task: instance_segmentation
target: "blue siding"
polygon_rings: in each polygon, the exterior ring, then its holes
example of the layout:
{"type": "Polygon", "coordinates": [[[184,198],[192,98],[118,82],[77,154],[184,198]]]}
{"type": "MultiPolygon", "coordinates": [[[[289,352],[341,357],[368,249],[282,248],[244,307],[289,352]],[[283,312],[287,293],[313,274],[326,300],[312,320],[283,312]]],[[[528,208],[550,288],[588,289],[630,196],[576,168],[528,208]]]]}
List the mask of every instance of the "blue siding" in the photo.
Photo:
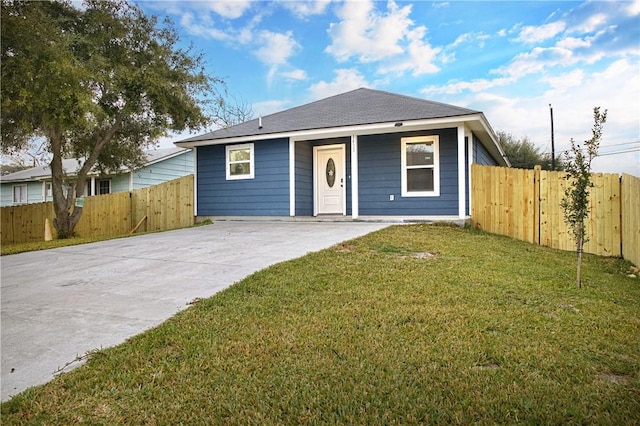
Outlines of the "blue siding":
{"type": "Polygon", "coordinates": [[[361,215],[458,215],[457,129],[443,129],[438,131],[366,136],[359,137],[359,205],[361,215]],[[440,197],[401,197],[401,137],[418,135],[439,135],[440,173],[440,197]],[[394,195],[395,201],[389,201],[390,195],[394,195]]]}
{"type": "Polygon", "coordinates": [[[44,182],[38,181],[33,181],[29,182],[9,182],[1,184],[0,193],[0,207],[17,205],[13,203],[13,187],[19,185],[27,185],[27,203],[40,203],[45,201],[43,195],[44,187],[43,189],[44,182]]]}
{"type": "MultiPolygon", "coordinates": [[[[193,150],[190,150],[175,156],[138,169],[133,172],[133,190],[138,189],[159,184],[192,174],[194,170],[193,150]]],[[[121,190],[128,190],[128,174],[127,177],[127,188],[121,190]]]]}
{"type": "Polygon", "coordinates": [[[474,162],[481,165],[486,165],[495,166],[499,164],[491,155],[477,138],[474,136],[473,140],[474,154],[474,162]]]}
{"type": "Polygon", "coordinates": [[[254,179],[226,181],[225,152],[225,145],[206,146],[198,148],[197,163],[198,174],[197,179],[198,214],[202,216],[223,216],[227,215],[238,216],[281,216],[289,214],[289,148],[288,139],[275,139],[254,143],[254,156],[255,175],[254,179]]]}
{"type": "Polygon", "coordinates": [[[310,142],[306,141],[302,142],[296,142],[295,147],[295,183],[296,187],[295,194],[295,202],[296,216],[309,216],[313,215],[313,148],[310,142]]]}

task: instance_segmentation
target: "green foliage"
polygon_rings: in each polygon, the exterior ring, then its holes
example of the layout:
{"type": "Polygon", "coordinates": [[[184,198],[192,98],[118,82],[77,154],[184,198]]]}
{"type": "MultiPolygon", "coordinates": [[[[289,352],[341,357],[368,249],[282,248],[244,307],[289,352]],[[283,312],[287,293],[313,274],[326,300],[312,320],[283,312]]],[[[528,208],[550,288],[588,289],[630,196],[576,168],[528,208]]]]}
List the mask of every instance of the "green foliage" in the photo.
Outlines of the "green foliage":
{"type": "MultiPolygon", "coordinates": [[[[503,149],[512,166],[516,168],[533,169],[536,165],[540,165],[543,170],[551,170],[551,155],[547,153],[542,153],[540,148],[535,146],[535,144],[526,136],[521,139],[516,138],[512,134],[502,131],[497,132],[499,142],[503,149]]],[[[564,166],[560,157],[557,157],[555,164],[556,170],[562,170],[564,166]]]]}
{"type": "Polygon", "coordinates": [[[591,138],[584,142],[583,148],[572,139],[570,151],[566,153],[565,177],[568,184],[564,192],[564,196],[561,203],[564,213],[565,221],[569,226],[574,238],[578,255],[578,269],[577,286],[581,287],[581,257],[583,246],[587,241],[585,225],[585,221],[589,213],[589,191],[592,186],[591,177],[591,161],[596,157],[602,135],[603,126],[606,122],[607,110],[601,113],[599,107],[595,107],[593,111],[594,121],[591,138]]]}
{"type": "Polygon", "coordinates": [[[581,291],[565,287],[565,272],[574,255],[480,232],[443,226],[406,225],[389,228],[256,273],[211,298],[192,302],[192,306],[164,323],[115,347],[92,353],[87,364],[60,376],[49,384],[28,390],[2,405],[2,424],[206,424],[245,425],[352,424],[545,424],[637,424],[640,399],[640,285],[625,273],[631,265],[619,259],[586,256],[588,288],[581,291]]]}
{"type": "Polygon", "coordinates": [[[47,147],[53,156],[51,163],[54,201],[56,216],[54,223],[60,236],[71,235],[81,213],[81,208],[73,208],[75,197],[82,194],[87,173],[96,167],[102,170],[116,170],[121,166],[134,167],[142,162],[142,150],[167,132],[201,128],[212,121],[204,110],[218,100],[215,85],[221,81],[204,73],[204,58],[190,50],[179,49],[177,32],[169,21],[158,23],[157,18],[145,16],[138,6],[123,0],[110,1],[86,0],[83,9],[77,9],[67,2],[37,2],[2,0],[2,84],[0,90],[2,113],[2,151],[10,153],[24,149],[33,138],[41,136],[47,140],[47,147]],[[84,162],[67,192],[62,189],[65,184],[61,162],[66,157],[83,158],[84,162]]]}

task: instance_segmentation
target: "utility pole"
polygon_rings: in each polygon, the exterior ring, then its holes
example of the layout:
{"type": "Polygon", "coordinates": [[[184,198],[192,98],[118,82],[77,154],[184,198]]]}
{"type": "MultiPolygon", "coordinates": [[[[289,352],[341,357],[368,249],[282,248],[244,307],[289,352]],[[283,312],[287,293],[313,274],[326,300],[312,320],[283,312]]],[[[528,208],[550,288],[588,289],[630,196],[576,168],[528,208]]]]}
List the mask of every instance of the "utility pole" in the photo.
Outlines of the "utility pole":
{"type": "Polygon", "coordinates": [[[551,157],[552,155],[551,162],[551,170],[555,172],[555,157],[554,136],[554,130],[553,109],[551,105],[551,104],[549,104],[550,111],[551,127],[551,157]]]}

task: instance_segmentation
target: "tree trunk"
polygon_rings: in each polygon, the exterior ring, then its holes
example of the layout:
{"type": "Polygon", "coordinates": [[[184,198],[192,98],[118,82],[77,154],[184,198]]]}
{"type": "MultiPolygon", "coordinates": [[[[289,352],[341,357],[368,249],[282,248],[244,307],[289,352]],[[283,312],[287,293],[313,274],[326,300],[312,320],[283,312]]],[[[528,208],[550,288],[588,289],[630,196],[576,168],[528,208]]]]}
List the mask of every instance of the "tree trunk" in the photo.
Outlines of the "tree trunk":
{"type": "Polygon", "coordinates": [[[577,287],[581,289],[581,267],[583,251],[584,235],[584,223],[578,224],[579,228],[579,235],[577,243],[577,287]]]}
{"type": "Polygon", "coordinates": [[[55,216],[53,223],[57,233],[57,238],[62,239],[70,238],[75,236],[75,227],[79,221],[82,213],[82,208],[74,207],[76,197],[78,190],[82,195],[82,189],[75,184],[70,184],[65,195],[64,190],[64,172],[61,152],[62,136],[52,131],[49,138],[51,144],[53,156],[50,166],[52,175],[52,184],[53,200],[55,216]]]}

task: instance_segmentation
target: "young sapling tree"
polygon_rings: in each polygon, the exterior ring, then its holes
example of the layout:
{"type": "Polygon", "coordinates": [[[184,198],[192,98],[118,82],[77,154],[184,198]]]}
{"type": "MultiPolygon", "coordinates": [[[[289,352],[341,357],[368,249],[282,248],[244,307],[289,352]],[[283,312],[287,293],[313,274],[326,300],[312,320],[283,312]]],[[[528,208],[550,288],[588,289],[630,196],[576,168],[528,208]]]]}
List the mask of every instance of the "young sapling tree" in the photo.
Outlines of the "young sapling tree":
{"type": "Polygon", "coordinates": [[[564,218],[572,233],[576,244],[577,260],[577,285],[579,289],[582,285],[581,266],[584,245],[587,241],[585,221],[589,214],[589,190],[593,185],[591,179],[591,167],[592,161],[597,155],[602,135],[603,127],[607,117],[607,109],[602,114],[599,107],[595,107],[593,111],[594,123],[592,130],[592,137],[581,146],[572,138],[570,150],[566,154],[565,168],[567,184],[561,204],[564,212],[564,218]]]}

